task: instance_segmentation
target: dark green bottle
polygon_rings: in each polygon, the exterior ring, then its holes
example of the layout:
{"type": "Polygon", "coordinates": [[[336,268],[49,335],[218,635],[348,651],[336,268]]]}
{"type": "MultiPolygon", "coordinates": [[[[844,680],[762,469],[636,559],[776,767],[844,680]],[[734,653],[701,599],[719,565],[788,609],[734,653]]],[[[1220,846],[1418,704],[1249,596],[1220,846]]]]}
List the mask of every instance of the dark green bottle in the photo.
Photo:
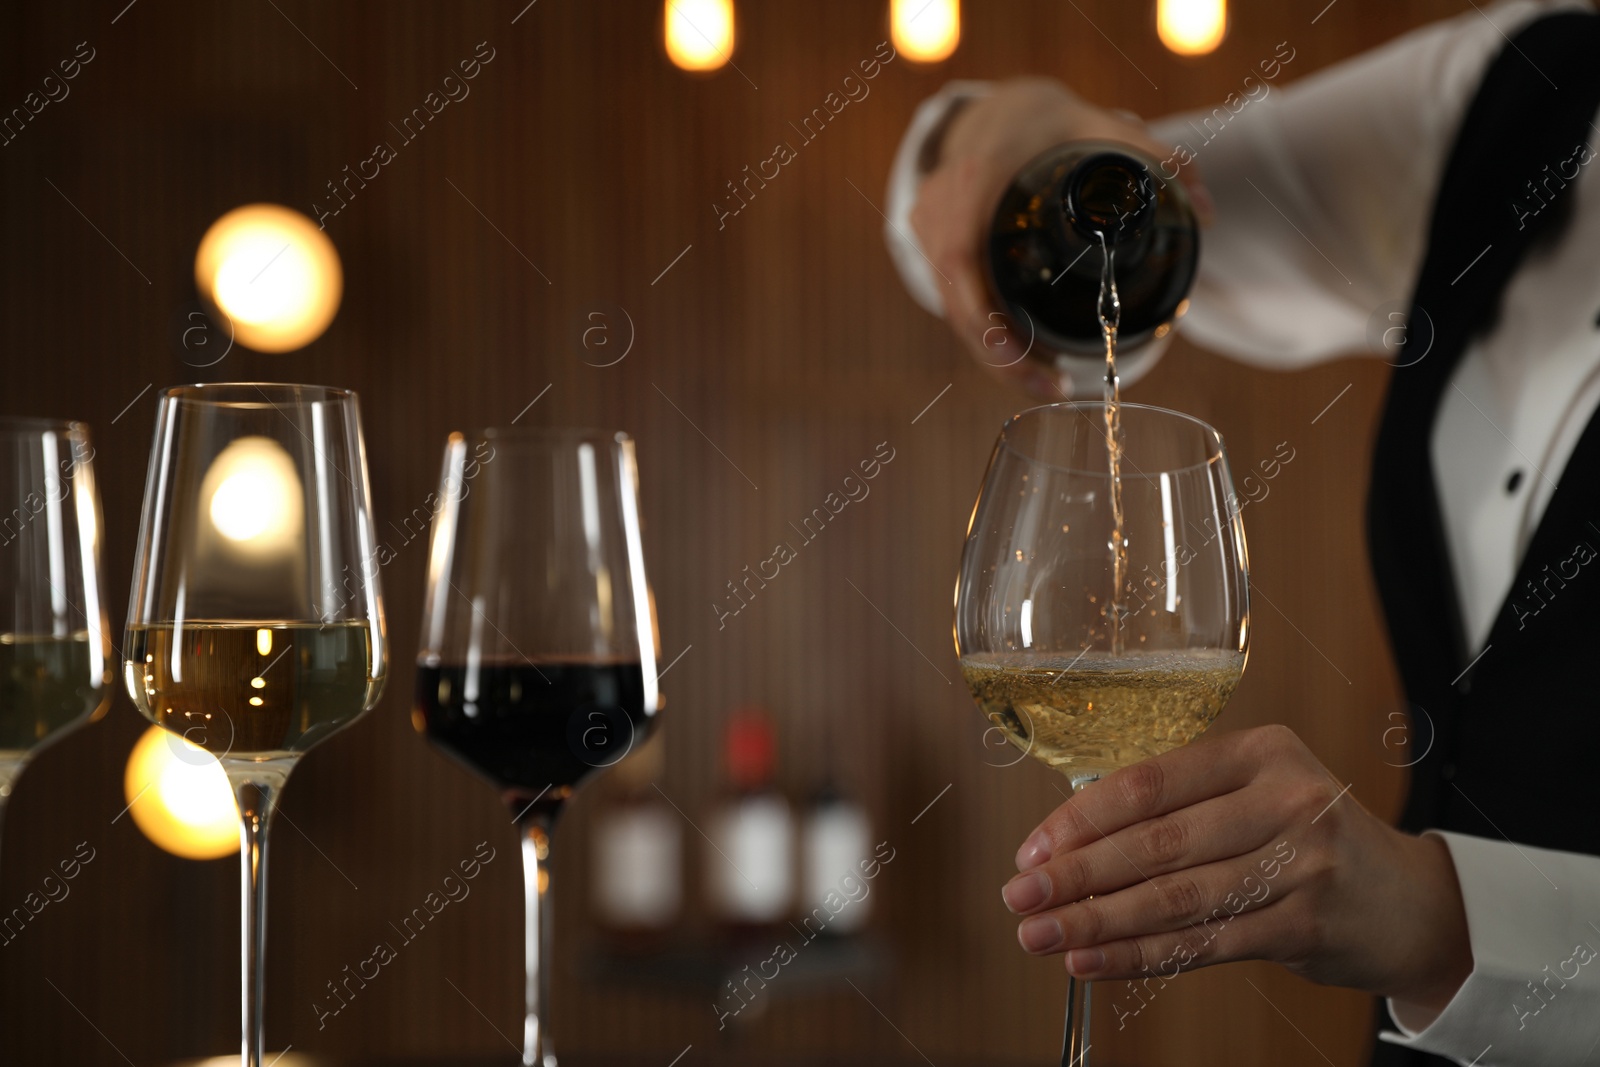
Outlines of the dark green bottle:
{"type": "Polygon", "coordinates": [[[989,281],[995,302],[1010,320],[1009,329],[1028,356],[1051,366],[1058,355],[1103,356],[1105,350],[1098,310],[1105,247],[1113,253],[1114,275],[1121,306],[1118,347],[1128,350],[1166,332],[1184,304],[1197,270],[1199,250],[1198,223],[1189,197],[1179,181],[1162,179],[1155,164],[1138,151],[1120,144],[1084,141],[1061,144],[1036,157],[1019,172],[998,203],[990,231],[987,260],[989,281]]]}

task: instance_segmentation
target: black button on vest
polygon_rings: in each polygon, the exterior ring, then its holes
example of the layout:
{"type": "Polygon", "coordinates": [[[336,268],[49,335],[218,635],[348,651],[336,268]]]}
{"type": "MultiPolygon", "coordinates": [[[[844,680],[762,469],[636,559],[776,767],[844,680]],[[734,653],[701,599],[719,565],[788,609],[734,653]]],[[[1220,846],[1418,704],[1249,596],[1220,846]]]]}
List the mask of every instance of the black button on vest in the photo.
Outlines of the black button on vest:
{"type": "MultiPolygon", "coordinates": [[[[1563,12],[1530,23],[1491,64],[1461,126],[1436,197],[1424,262],[1416,285],[1410,322],[1431,325],[1432,337],[1408,337],[1407,351],[1427,354],[1394,372],[1377,441],[1368,506],[1369,550],[1393,648],[1416,723],[1412,735],[1432,748],[1416,765],[1402,825],[1411,830],[1437,828],[1546,848],[1600,854],[1600,819],[1595,786],[1600,757],[1600,708],[1594,666],[1600,649],[1600,457],[1600,417],[1592,417],[1564,470],[1543,472],[1558,483],[1483,650],[1467,648],[1431,464],[1430,437],[1451,374],[1471,340],[1492,327],[1508,283],[1535,242],[1557,239],[1570,210],[1574,149],[1595,139],[1590,124],[1600,106],[1600,15],[1563,12]]],[[[1379,1043],[1373,1067],[1414,1067],[1451,1061],[1379,1043]]],[[[1485,470],[1481,476],[1498,483],[1505,473],[1485,470]]],[[[1380,1003],[1380,1025],[1390,1025],[1380,1003]]]]}

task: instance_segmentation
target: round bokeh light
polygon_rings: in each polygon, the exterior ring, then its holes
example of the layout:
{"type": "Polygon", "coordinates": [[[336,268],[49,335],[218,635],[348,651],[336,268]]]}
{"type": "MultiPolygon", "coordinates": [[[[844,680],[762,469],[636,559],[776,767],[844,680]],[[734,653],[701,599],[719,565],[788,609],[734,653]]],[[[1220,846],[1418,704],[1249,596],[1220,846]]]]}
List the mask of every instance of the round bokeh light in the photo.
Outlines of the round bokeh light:
{"type": "Polygon", "coordinates": [[[125,790],[131,815],[143,833],[160,848],[183,858],[198,860],[220,858],[237,852],[240,846],[240,825],[231,787],[220,763],[206,750],[161,727],[152,724],[134,746],[125,771],[125,790]]]}
{"type": "Polygon", "coordinates": [[[342,268],[331,240],[307,216],[286,207],[264,203],[241,206],[220,217],[205,233],[196,255],[196,283],[201,295],[228,320],[238,343],[261,352],[286,352],[306,346],[323,333],[337,313],[342,293],[342,268]]]}

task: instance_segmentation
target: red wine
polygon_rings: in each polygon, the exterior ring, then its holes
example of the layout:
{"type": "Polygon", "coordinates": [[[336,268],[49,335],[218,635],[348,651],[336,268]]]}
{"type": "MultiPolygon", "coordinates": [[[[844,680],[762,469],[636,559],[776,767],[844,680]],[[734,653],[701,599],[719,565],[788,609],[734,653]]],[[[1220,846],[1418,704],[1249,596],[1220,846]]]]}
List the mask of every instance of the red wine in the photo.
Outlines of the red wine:
{"type": "Polygon", "coordinates": [[[413,725],[435,744],[504,791],[506,802],[519,812],[534,802],[542,809],[555,810],[579,782],[597,770],[612,765],[645,740],[656,708],[645,708],[644,678],[639,662],[573,659],[481,664],[473,666],[419,664],[413,725]]]}

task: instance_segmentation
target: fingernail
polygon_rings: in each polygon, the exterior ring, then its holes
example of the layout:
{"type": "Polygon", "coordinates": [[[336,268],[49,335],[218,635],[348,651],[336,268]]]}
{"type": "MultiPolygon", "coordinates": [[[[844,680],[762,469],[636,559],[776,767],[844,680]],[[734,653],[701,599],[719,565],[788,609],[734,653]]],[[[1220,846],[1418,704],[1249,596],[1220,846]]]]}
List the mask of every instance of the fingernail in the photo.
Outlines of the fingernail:
{"type": "Polygon", "coordinates": [[[1015,862],[1019,870],[1025,872],[1038,866],[1051,858],[1050,839],[1041,831],[1037,831],[1026,840],[1017,853],[1015,862]]]}
{"type": "Polygon", "coordinates": [[[1002,889],[1002,897],[1007,906],[1013,913],[1022,914],[1035,910],[1048,898],[1050,889],[1050,880],[1043,871],[1017,876],[1002,889]]]}
{"type": "Polygon", "coordinates": [[[1027,920],[1019,926],[1018,934],[1019,942],[1024,949],[1031,953],[1041,953],[1053,950],[1061,946],[1064,941],[1062,929],[1056,919],[1050,916],[1038,916],[1027,920]]]}
{"type": "Polygon", "coordinates": [[[1086,949],[1074,949],[1067,954],[1066,966],[1071,973],[1077,976],[1085,976],[1097,973],[1104,969],[1106,962],[1105,953],[1096,947],[1086,949]]]}

